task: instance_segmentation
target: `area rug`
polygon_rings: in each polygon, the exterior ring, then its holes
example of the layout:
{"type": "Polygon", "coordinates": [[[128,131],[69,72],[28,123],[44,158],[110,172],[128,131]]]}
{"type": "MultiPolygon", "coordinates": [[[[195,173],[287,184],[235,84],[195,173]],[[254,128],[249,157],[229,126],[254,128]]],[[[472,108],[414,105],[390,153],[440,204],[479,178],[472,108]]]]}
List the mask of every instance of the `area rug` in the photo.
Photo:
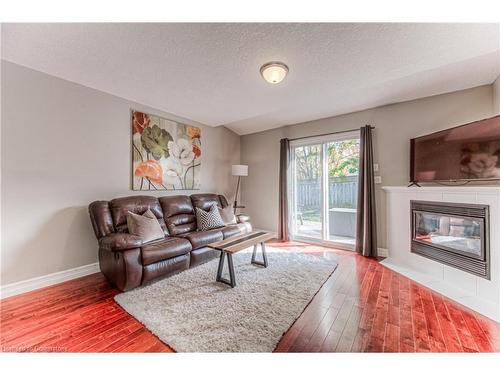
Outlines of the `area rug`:
{"type": "Polygon", "coordinates": [[[233,255],[237,286],[234,288],[215,281],[218,264],[218,259],[148,285],[115,296],[116,302],[143,324],[154,334],[177,352],[272,352],[283,335],[299,316],[323,284],[334,271],[338,264],[333,259],[268,248],[268,268],[250,264],[251,252],[245,251],[233,255]]]}

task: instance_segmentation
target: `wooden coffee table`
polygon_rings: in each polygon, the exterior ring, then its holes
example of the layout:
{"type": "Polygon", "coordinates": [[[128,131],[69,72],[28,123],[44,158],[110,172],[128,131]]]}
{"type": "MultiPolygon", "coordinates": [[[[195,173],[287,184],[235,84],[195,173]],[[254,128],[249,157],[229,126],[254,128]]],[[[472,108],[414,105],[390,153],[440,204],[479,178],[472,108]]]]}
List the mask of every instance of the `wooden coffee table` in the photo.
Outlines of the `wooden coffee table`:
{"type": "Polygon", "coordinates": [[[236,285],[234,269],[232,255],[253,245],[253,252],[251,260],[251,264],[267,267],[268,264],[265,246],[265,241],[269,240],[276,237],[276,234],[272,232],[262,231],[252,231],[252,232],[225,239],[208,245],[208,247],[221,251],[216,281],[224,283],[234,288],[236,285]],[[224,266],[224,261],[227,256],[229,275],[229,280],[222,277],[222,274],[224,266]],[[257,254],[257,245],[260,244],[262,255],[262,261],[256,260],[257,254]]]}

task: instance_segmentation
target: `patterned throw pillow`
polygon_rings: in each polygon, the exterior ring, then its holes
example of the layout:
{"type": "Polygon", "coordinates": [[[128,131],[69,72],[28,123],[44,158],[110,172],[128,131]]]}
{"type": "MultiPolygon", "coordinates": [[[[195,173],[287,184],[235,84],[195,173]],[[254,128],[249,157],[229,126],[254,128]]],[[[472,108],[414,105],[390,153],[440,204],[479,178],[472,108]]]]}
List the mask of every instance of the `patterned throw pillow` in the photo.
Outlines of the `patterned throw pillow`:
{"type": "Polygon", "coordinates": [[[196,208],[196,212],[197,226],[199,231],[204,231],[219,228],[225,225],[223,220],[219,212],[217,205],[213,204],[209,211],[205,211],[197,207],[196,208]]]}

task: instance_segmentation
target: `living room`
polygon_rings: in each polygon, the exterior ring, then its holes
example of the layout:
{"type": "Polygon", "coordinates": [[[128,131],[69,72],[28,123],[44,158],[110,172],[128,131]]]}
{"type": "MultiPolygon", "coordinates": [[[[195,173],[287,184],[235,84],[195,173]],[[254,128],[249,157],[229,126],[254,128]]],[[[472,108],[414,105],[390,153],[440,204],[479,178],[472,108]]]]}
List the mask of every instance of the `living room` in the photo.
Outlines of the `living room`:
{"type": "Polygon", "coordinates": [[[244,21],[229,13],[221,17],[159,20],[127,16],[105,20],[43,16],[27,20],[16,13],[1,23],[1,205],[0,358],[20,364],[28,353],[48,353],[57,361],[62,353],[105,353],[114,361],[113,353],[162,353],[157,361],[199,361],[199,353],[213,353],[205,358],[214,372],[221,358],[233,364],[256,359],[292,371],[317,361],[310,353],[325,353],[320,361],[352,366],[353,352],[368,369],[376,361],[390,361],[386,354],[370,358],[366,353],[399,353],[393,361],[418,364],[421,352],[438,366],[455,366],[465,370],[484,364],[498,365],[498,355],[479,356],[500,351],[500,20],[489,18],[493,11],[455,19],[440,15],[438,19],[335,19],[310,22],[299,15],[273,23],[255,17],[244,21]]]}

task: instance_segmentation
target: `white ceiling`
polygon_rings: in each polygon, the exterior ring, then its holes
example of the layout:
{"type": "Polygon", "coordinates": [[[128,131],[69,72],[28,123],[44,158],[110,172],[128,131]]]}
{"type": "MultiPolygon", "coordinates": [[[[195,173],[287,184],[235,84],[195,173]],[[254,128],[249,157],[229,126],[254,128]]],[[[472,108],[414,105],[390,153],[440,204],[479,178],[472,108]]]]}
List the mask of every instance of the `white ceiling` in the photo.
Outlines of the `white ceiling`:
{"type": "Polygon", "coordinates": [[[500,24],[495,24],[171,24],[2,24],[2,58],[50,74],[138,102],[211,126],[225,125],[239,134],[247,134],[281,126],[350,112],[373,107],[492,83],[500,73],[500,24]],[[259,67],[272,59],[285,62],[291,68],[288,77],[280,85],[270,85],[260,77],[259,67]]]}

